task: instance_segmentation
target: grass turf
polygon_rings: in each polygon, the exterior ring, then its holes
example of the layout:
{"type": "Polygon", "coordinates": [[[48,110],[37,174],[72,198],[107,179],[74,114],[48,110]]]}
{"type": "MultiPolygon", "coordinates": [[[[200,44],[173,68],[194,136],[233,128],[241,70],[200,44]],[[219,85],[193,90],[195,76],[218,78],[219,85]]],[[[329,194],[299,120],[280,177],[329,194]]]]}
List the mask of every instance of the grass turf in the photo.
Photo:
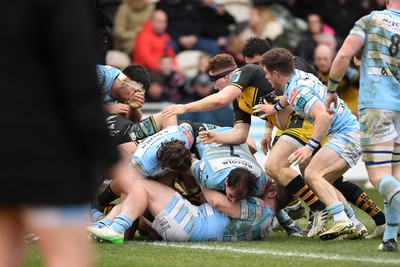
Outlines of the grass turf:
{"type": "MultiPolygon", "coordinates": [[[[272,232],[268,237],[260,241],[227,243],[206,242],[202,243],[176,243],[152,242],[140,240],[125,243],[121,245],[105,243],[96,243],[95,248],[95,266],[107,267],[112,266],[194,266],[198,267],[223,266],[233,267],[238,266],[317,266],[325,267],[330,266],[369,266],[400,266],[400,253],[385,253],[377,251],[377,247],[381,241],[379,239],[371,240],[336,241],[324,241],[302,237],[287,237],[284,232],[272,232]]],[[[31,245],[28,250],[27,259],[25,266],[44,266],[36,245],[31,245]]],[[[369,216],[358,209],[354,208],[358,218],[371,232],[374,227],[374,222],[369,216]]],[[[383,201],[375,189],[366,189],[366,191],[379,207],[383,207],[383,201]]],[[[306,228],[307,220],[303,219],[297,221],[302,228],[306,228]]]]}

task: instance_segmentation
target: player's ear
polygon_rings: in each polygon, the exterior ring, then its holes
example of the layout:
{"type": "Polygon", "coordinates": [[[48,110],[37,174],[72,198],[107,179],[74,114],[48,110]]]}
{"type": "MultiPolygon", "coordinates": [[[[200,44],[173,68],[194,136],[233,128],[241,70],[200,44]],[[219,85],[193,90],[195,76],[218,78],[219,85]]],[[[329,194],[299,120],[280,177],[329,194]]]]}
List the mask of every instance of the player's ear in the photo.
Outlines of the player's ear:
{"type": "Polygon", "coordinates": [[[275,198],[277,195],[277,191],[269,191],[268,193],[268,197],[273,198],[275,198]]]}

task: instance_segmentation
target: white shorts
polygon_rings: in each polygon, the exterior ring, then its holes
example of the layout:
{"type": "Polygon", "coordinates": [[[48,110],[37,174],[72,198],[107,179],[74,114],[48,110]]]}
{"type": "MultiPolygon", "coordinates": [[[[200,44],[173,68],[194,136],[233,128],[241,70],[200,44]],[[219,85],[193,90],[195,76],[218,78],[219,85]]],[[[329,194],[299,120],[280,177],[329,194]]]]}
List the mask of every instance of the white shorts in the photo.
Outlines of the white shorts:
{"type": "Polygon", "coordinates": [[[176,192],[165,208],[156,216],[152,224],[152,228],[161,236],[164,241],[175,242],[187,242],[189,239],[194,228],[194,225],[199,215],[199,209],[181,196],[180,194],[176,192]]]}
{"type": "Polygon", "coordinates": [[[389,110],[377,109],[363,109],[359,111],[360,133],[361,139],[360,137],[361,146],[367,146],[374,145],[386,142],[394,139],[395,143],[400,144],[400,112],[393,111],[389,110]]]}
{"type": "Polygon", "coordinates": [[[338,133],[328,136],[328,142],[324,145],[329,147],[335,151],[347,162],[350,167],[354,166],[360,158],[362,153],[361,151],[359,129],[355,129],[345,134],[340,134],[338,133]]]}
{"type": "Polygon", "coordinates": [[[24,208],[24,210],[28,220],[34,225],[38,227],[46,227],[50,228],[53,227],[78,226],[76,227],[86,226],[90,219],[90,205],[86,204],[78,205],[59,207],[30,207],[24,208]]]}

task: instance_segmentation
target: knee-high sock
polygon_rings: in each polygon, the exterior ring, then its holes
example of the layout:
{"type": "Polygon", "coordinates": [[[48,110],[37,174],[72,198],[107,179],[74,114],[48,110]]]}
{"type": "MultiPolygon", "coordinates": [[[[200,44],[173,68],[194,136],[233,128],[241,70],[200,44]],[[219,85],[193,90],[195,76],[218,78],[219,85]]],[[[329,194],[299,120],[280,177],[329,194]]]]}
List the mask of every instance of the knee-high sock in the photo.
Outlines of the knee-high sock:
{"type": "Polygon", "coordinates": [[[383,242],[393,238],[397,241],[397,236],[398,228],[400,221],[400,212],[395,209],[385,201],[384,205],[385,207],[385,214],[387,223],[383,238],[383,242]]]}
{"type": "Polygon", "coordinates": [[[390,205],[399,212],[400,212],[400,182],[396,180],[397,179],[392,176],[386,176],[382,177],[378,184],[378,190],[379,192],[384,198],[388,203],[390,205]]]}
{"type": "Polygon", "coordinates": [[[123,234],[128,228],[132,226],[133,222],[128,216],[121,214],[116,217],[111,225],[112,229],[118,233],[123,234]]]}
{"type": "Polygon", "coordinates": [[[325,206],[311,190],[305,183],[304,180],[301,175],[298,175],[286,186],[287,190],[291,193],[302,199],[310,208],[313,211],[324,210],[325,206]]]}
{"type": "Polygon", "coordinates": [[[366,192],[365,192],[359,187],[355,184],[348,181],[343,181],[343,178],[339,179],[333,183],[334,187],[340,191],[346,199],[348,201],[368,214],[375,222],[376,226],[382,225],[386,223],[385,215],[382,211],[374,202],[374,201],[369,198],[366,192]]]}

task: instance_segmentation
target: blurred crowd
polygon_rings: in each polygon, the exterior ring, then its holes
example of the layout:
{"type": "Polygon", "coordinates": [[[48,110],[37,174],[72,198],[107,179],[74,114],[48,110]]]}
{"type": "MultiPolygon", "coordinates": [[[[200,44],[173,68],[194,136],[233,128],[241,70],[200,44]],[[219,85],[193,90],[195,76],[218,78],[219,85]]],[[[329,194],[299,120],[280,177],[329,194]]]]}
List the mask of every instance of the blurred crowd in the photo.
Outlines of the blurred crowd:
{"type": "MultiPolygon", "coordinates": [[[[94,5],[102,15],[102,25],[107,28],[107,41],[103,46],[103,63],[122,69],[133,63],[142,65],[151,72],[151,85],[146,94],[146,102],[165,102],[182,103],[215,93],[212,83],[199,82],[207,78],[204,74],[204,67],[210,58],[219,53],[227,53],[233,56],[239,68],[245,64],[242,51],[246,39],[253,36],[267,39],[273,47],[281,47],[289,49],[293,54],[301,57],[314,66],[322,78],[327,76],[334,57],[357,19],[373,10],[381,10],[385,8],[385,0],[250,0],[95,0],[94,5]]],[[[357,99],[358,77],[356,66],[352,65],[345,82],[338,91],[348,103],[355,114],[357,109],[357,99]]]]}

